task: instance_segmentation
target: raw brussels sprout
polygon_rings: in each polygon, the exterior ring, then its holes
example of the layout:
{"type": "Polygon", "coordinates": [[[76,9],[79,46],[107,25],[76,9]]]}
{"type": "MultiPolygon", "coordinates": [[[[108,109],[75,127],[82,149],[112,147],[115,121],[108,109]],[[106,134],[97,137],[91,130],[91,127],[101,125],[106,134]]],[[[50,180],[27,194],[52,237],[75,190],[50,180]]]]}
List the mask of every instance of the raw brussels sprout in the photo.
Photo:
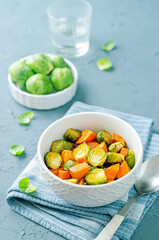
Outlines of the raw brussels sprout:
{"type": "Polygon", "coordinates": [[[59,91],[64,89],[68,87],[72,84],[74,80],[73,81],[73,76],[71,71],[70,69],[65,67],[66,68],[55,68],[55,69],[51,74],[51,78],[53,85],[56,90],[60,90],[59,91]]]}
{"type": "Polygon", "coordinates": [[[78,180],[78,179],[71,178],[71,179],[64,180],[70,183],[77,184],[78,180]]]}
{"type": "Polygon", "coordinates": [[[109,149],[108,147],[109,152],[115,152],[116,153],[120,151],[120,149],[124,147],[124,143],[122,142],[114,142],[116,143],[112,143],[109,147],[109,149]]]}
{"type": "Polygon", "coordinates": [[[62,162],[62,158],[60,154],[56,152],[48,152],[45,157],[46,165],[50,168],[54,169],[58,169],[60,166],[62,162]]]}
{"type": "Polygon", "coordinates": [[[80,144],[79,146],[74,149],[73,150],[73,155],[75,160],[77,160],[81,158],[82,158],[86,159],[88,155],[90,150],[91,150],[90,146],[86,145],[88,144],[84,142],[85,143],[80,144]]]}
{"type": "Polygon", "coordinates": [[[51,82],[48,76],[47,76],[43,74],[36,74],[32,76],[26,81],[26,88],[27,92],[31,93],[32,94],[41,95],[48,94],[52,93],[53,89],[52,83],[51,82]]]}
{"type": "Polygon", "coordinates": [[[107,162],[110,163],[119,163],[123,161],[124,161],[124,156],[121,154],[113,152],[108,152],[107,155],[107,162]]]}
{"type": "Polygon", "coordinates": [[[10,67],[9,68],[9,72],[11,76],[12,81],[20,87],[20,89],[25,90],[25,85],[26,81],[30,76],[34,75],[34,73],[30,66],[28,66],[25,62],[21,62],[20,61],[12,63],[10,67]]]}
{"type": "Polygon", "coordinates": [[[134,167],[135,163],[135,154],[133,150],[128,150],[128,154],[126,158],[126,161],[128,165],[131,169],[134,167]]]}
{"type": "Polygon", "coordinates": [[[77,161],[69,160],[68,161],[64,163],[63,168],[64,170],[68,170],[72,167],[78,164],[77,161]]]}
{"type": "Polygon", "coordinates": [[[67,63],[64,61],[63,57],[62,57],[58,55],[50,55],[49,57],[52,63],[55,68],[61,68],[68,67],[67,63]]]}
{"type": "Polygon", "coordinates": [[[65,132],[64,136],[65,140],[72,142],[76,142],[80,137],[82,132],[79,130],[70,128],[65,132]]]}
{"type": "Polygon", "coordinates": [[[106,172],[102,169],[97,169],[99,168],[95,169],[89,172],[85,178],[86,183],[90,185],[95,185],[102,184],[106,183],[107,179],[105,173],[106,172]]]}
{"type": "Polygon", "coordinates": [[[97,147],[93,149],[92,149],[89,154],[88,157],[88,163],[95,167],[97,166],[101,166],[105,163],[107,156],[107,155],[104,149],[102,149],[98,147],[97,147]]]}
{"type": "Polygon", "coordinates": [[[97,139],[98,143],[100,143],[105,142],[107,146],[110,145],[111,141],[111,134],[108,132],[104,130],[103,130],[97,133],[97,139]]]}
{"type": "Polygon", "coordinates": [[[36,54],[35,54],[27,58],[26,63],[32,68],[35,73],[42,73],[47,75],[48,74],[52,71],[54,67],[53,66],[50,59],[46,56],[44,54],[38,53],[36,54]]]}
{"type": "Polygon", "coordinates": [[[72,143],[69,142],[64,140],[57,140],[53,142],[50,149],[52,151],[60,153],[61,151],[66,150],[72,150],[73,148],[72,143]]]}

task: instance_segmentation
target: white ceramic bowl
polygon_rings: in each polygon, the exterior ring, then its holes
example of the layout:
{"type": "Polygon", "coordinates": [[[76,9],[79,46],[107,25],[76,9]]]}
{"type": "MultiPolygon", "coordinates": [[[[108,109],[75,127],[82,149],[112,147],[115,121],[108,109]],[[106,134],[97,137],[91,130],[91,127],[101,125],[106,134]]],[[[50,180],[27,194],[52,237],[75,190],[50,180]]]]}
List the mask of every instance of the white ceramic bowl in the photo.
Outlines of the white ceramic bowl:
{"type": "Polygon", "coordinates": [[[141,166],[143,155],[143,150],[142,143],[138,134],[134,128],[129,124],[123,120],[114,116],[102,113],[98,113],[94,112],[90,113],[84,112],[86,113],[79,113],[67,116],[60,119],[51,124],[43,133],[40,138],[38,145],[38,153],[39,163],[41,166],[43,176],[46,182],[53,191],[62,198],[67,201],[73,204],[86,207],[93,207],[105,205],[113,202],[121,198],[125,194],[126,194],[135,182],[141,166]],[[59,178],[50,172],[46,166],[44,160],[44,155],[49,151],[52,141],[56,140],[61,139],[63,135],[68,128],[74,128],[82,130],[89,129],[93,130],[96,133],[102,129],[104,129],[111,133],[115,133],[121,135],[126,141],[129,148],[135,151],[136,161],[134,168],[126,175],[120,179],[108,184],[96,185],[87,185],[83,186],[69,183],[59,178]]]}
{"type": "MultiPolygon", "coordinates": [[[[64,59],[69,66],[73,74],[74,80],[73,84],[67,88],[61,91],[54,93],[46,95],[37,95],[28,93],[21,90],[12,82],[10,74],[8,74],[8,79],[11,93],[14,99],[19,103],[29,108],[41,110],[45,110],[59,107],[65,104],[71,100],[74,96],[76,92],[78,79],[78,75],[77,71],[75,67],[69,60],[65,59],[64,59]]],[[[29,56],[26,57],[21,59],[19,60],[22,61],[26,60],[29,56]]],[[[45,54],[48,56],[51,54],[45,54]]]]}

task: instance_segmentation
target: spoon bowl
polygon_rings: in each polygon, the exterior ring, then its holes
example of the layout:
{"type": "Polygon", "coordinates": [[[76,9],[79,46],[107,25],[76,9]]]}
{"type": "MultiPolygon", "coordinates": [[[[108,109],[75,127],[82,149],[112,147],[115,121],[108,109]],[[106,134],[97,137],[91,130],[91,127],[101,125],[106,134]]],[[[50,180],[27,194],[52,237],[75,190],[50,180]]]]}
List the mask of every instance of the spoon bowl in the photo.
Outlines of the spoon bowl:
{"type": "Polygon", "coordinates": [[[135,181],[135,186],[137,190],[140,194],[149,194],[155,192],[159,190],[159,155],[155,155],[157,156],[154,156],[145,161],[142,165],[139,176],[136,182],[135,181]]]}

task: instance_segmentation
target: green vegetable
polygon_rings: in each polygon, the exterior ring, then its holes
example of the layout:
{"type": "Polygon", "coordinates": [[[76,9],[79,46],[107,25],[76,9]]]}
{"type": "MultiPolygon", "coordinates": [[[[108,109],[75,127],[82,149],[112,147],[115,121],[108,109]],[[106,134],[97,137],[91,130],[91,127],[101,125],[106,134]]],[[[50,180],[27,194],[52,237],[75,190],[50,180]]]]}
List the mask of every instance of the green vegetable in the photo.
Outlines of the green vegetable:
{"type": "Polygon", "coordinates": [[[107,42],[102,46],[102,49],[106,51],[110,51],[115,48],[115,41],[112,40],[107,42]]]}
{"type": "Polygon", "coordinates": [[[128,165],[131,169],[135,166],[135,154],[133,150],[128,150],[128,155],[126,157],[126,161],[128,165]]]}
{"type": "Polygon", "coordinates": [[[20,190],[21,190],[26,193],[32,193],[37,190],[37,187],[32,185],[30,182],[29,178],[27,177],[24,178],[19,181],[19,186],[20,190]]]}
{"type": "Polygon", "coordinates": [[[11,76],[12,81],[20,87],[20,89],[25,90],[25,84],[27,79],[34,74],[33,70],[24,62],[18,61],[13,63],[12,63],[10,67],[9,68],[9,72],[11,76]]]}
{"type": "Polygon", "coordinates": [[[62,162],[62,158],[60,154],[56,152],[48,152],[45,156],[46,165],[50,168],[54,169],[58,169],[60,166],[62,162]]]}
{"type": "Polygon", "coordinates": [[[110,145],[111,141],[111,134],[108,132],[104,130],[103,130],[97,133],[97,139],[98,143],[100,143],[105,142],[107,146],[110,145]]]}
{"type": "Polygon", "coordinates": [[[27,58],[26,63],[32,68],[35,73],[39,73],[46,74],[46,75],[50,73],[53,69],[54,68],[52,64],[50,59],[46,56],[44,54],[38,53],[36,54],[35,54],[27,58]]]}
{"type": "Polygon", "coordinates": [[[69,160],[68,161],[64,163],[63,168],[64,170],[68,170],[72,167],[78,164],[77,161],[69,160]]]}
{"type": "Polygon", "coordinates": [[[105,58],[101,58],[101,59],[97,61],[97,65],[100,70],[108,70],[113,66],[110,60],[105,58]]]}
{"type": "Polygon", "coordinates": [[[116,143],[112,143],[109,147],[109,149],[108,147],[109,152],[115,152],[116,153],[120,151],[120,149],[124,147],[124,143],[122,142],[114,142],[116,143]]]}
{"type": "Polygon", "coordinates": [[[76,142],[80,137],[82,132],[79,130],[70,128],[65,132],[64,136],[65,140],[72,142],[76,142]]]}
{"type": "Polygon", "coordinates": [[[18,156],[22,154],[25,150],[25,148],[21,145],[12,145],[9,150],[13,155],[17,155],[18,156]]]}
{"type": "Polygon", "coordinates": [[[91,165],[89,165],[89,171],[91,171],[95,169],[97,167],[95,167],[91,165]]]}
{"type": "Polygon", "coordinates": [[[84,142],[84,143],[81,144],[77,147],[73,149],[73,155],[75,160],[77,160],[81,158],[86,159],[88,156],[89,152],[91,149],[89,145],[86,145],[88,144],[84,142]]]}
{"type": "Polygon", "coordinates": [[[56,90],[60,90],[59,91],[64,89],[68,87],[72,84],[74,80],[73,81],[73,76],[71,71],[70,69],[65,67],[66,68],[55,68],[55,69],[51,74],[51,78],[53,85],[56,90]]]}
{"type": "Polygon", "coordinates": [[[64,150],[72,150],[73,148],[72,143],[69,142],[64,140],[55,140],[57,141],[53,141],[53,142],[50,149],[52,151],[59,152],[59,153],[64,150]]]}
{"type": "Polygon", "coordinates": [[[90,171],[85,178],[86,183],[90,185],[95,185],[102,184],[106,183],[107,179],[105,173],[106,172],[102,169],[95,169],[91,171],[90,171]]]}
{"type": "Polygon", "coordinates": [[[49,94],[52,93],[53,89],[53,87],[51,82],[48,76],[47,76],[43,74],[36,74],[32,76],[26,81],[26,89],[29,93],[39,95],[49,94]]]}
{"type": "Polygon", "coordinates": [[[50,55],[49,58],[50,59],[52,63],[55,68],[61,68],[68,67],[67,63],[66,63],[62,57],[58,55],[50,55]]]}
{"type": "Polygon", "coordinates": [[[94,166],[94,167],[98,166],[102,166],[105,162],[107,157],[107,155],[104,149],[102,149],[98,147],[94,148],[90,151],[90,152],[88,156],[88,163],[94,166]]]}
{"type": "Polygon", "coordinates": [[[72,179],[68,179],[64,181],[66,181],[74,184],[77,184],[78,180],[79,179],[70,178],[72,179]]]}
{"type": "Polygon", "coordinates": [[[31,120],[34,116],[34,113],[32,112],[28,112],[24,113],[20,115],[17,117],[17,121],[21,124],[25,125],[29,124],[31,120]]]}
{"type": "Polygon", "coordinates": [[[108,152],[107,155],[107,163],[119,163],[123,161],[124,161],[124,156],[121,154],[113,152],[108,152]]]}

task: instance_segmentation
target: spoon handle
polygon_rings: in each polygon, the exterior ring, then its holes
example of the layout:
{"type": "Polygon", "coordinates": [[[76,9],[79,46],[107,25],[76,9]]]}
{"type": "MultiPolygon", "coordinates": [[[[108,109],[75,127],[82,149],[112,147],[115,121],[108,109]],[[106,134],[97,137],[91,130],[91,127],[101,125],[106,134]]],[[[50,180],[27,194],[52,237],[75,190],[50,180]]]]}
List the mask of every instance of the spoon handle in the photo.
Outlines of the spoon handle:
{"type": "Polygon", "coordinates": [[[132,206],[133,204],[137,199],[137,198],[141,196],[142,194],[139,193],[137,194],[127,202],[127,203],[121,210],[118,214],[114,215],[114,216],[111,220],[100,233],[94,240],[111,240],[114,234],[120,225],[123,221],[125,217],[125,216],[129,210],[132,206]]]}

